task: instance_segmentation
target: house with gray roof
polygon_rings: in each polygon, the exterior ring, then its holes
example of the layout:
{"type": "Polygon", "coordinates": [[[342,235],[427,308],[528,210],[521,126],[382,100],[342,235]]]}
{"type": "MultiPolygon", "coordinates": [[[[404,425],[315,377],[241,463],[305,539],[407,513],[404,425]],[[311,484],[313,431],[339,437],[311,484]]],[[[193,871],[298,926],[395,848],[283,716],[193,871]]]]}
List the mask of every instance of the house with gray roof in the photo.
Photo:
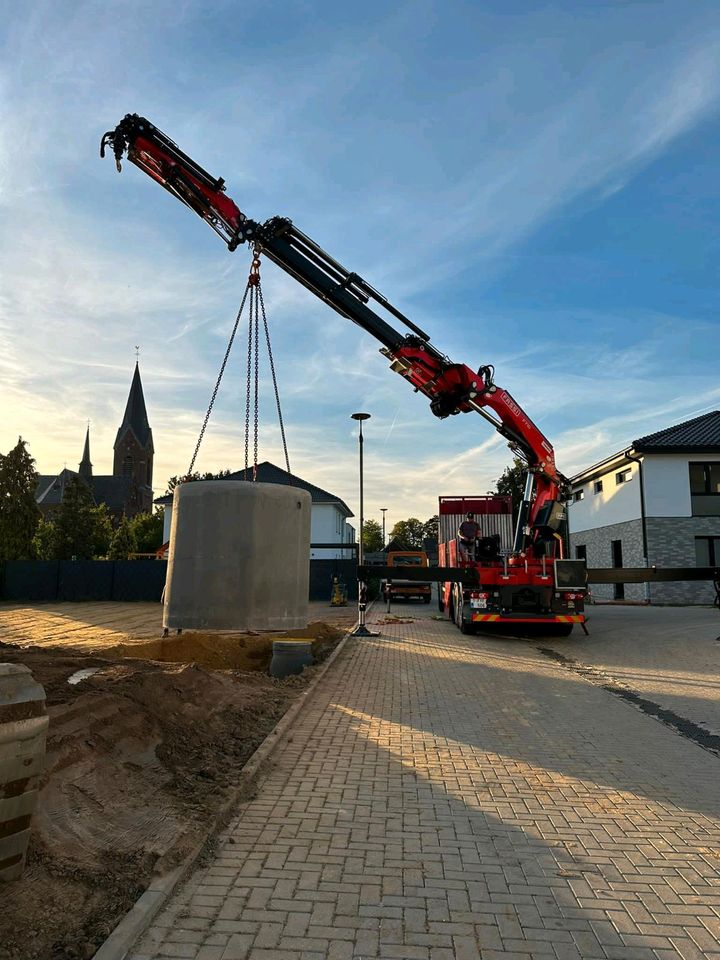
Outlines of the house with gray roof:
{"type": "MultiPolygon", "coordinates": [[[[345,502],[337,496],[280,468],[268,461],[257,464],[256,482],[267,483],[274,483],[298,487],[309,492],[312,498],[311,509],[311,544],[320,543],[332,544],[337,546],[322,548],[311,548],[310,559],[353,559],[354,555],[349,549],[341,549],[342,545],[355,543],[355,529],[346,521],[354,515],[345,502]]],[[[155,500],[155,504],[164,507],[164,542],[169,544],[172,514],[173,494],[168,494],[155,500]]],[[[253,481],[252,469],[246,474],[244,470],[235,472],[221,478],[224,481],[253,481]]]]}
{"type": "MultiPolygon", "coordinates": [[[[571,477],[571,500],[568,513],[572,557],[586,559],[589,567],[680,567],[720,565],[720,411],[716,410],[635,440],[627,447],[571,477]]],[[[672,583],[595,585],[592,593],[599,599],[636,600],[660,603],[712,603],[714,594],[710,583],[676,582],[672,583]]]]}
{"type": "Polygon", "coordinates": [[[81,462],[77,472],[65,468],[56,475],[39,476],[36,491],[36,501],[43,516],[48,517],[62,502],[68,484],[72,478],[79,477],[88,485],[96,504],[105,504],[110,515],[116,520],[123,516],[132,517],[140,513],[152,511],[152,482],[154,449],[151,429],[149,424],[138,363],[136,364],[123,419],[117,433],[113,451],[113,473],[109,475],[95,475],[90,457],[90,431],[88,425],[81,462]]]}

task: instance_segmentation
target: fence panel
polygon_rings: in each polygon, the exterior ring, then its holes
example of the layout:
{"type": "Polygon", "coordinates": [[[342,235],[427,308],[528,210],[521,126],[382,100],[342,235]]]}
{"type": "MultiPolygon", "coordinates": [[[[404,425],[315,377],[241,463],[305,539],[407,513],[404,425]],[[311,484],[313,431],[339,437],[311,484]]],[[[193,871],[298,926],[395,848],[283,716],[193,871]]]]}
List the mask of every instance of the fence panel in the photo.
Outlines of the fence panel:
{"type": "Polygon", "coordinates": [[[165,583],[167,568],[167,561],[148,559],[137,559],[135,560],[115,561],[115,566],[112,599],[118,601],[153,601],[160,602],[165,583]]]}
{"type": "Polygon", "coordinates": [[[62,560],[60,564],[57,600],[64,602],[97,601],[107,601],[112,599],[114,561],[92,560],[62,560]]]}
{"type": "MultiPolygon", "coordinates": [[[[167,562],[149,559],[124,561],[83,560],[67,561],[6,561],[0,570],[0,599],[7,601],[50,602],[110,601],[160,601],[166,577],[167,562]]],[[[333,576],[340,576],[347,586],[349,600],[357,601],[357,566],[355,560],[313,559],[310,563],[309,600],[330,600],[333,576]]]]}
{"type": "Polygon", "coordinates": [[[48,561],[17,560],[4,562],[0,581],[0,595],[3,600],[32,602],[53,601],[57,600],[59,565],[59,561],[48,561]]]}
{"type": "Polygon", "coordinates": [[[349,600],[357,601],[357,565],[355,560],[321,559],[311,559],[310,564],[310,600],[326,600],[329,604],[332,587],[332,579],[335,575],[340,576],[347,586],[349,600]]]}

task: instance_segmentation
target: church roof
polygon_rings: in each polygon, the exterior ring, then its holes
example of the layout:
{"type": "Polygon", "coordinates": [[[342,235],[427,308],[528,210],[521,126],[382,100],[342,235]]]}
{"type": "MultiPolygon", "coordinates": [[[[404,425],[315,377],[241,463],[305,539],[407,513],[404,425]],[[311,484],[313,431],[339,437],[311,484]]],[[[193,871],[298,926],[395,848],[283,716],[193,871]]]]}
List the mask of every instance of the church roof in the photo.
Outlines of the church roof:
{"type": "Polygon", "coordinates": [[[123,420],[116,436],[115,447],[119,443],[127,428],[131,430],[142,447],[152,446],[152,434],[147,415],[138,363],[136,363],[135,369],[127,402],[123,420]]]}
{"type": "Polygon", "coordinates": [[[65,468],[57,475],[43,475],[39,476],[36,488],[36,502],[49,506],[54,505],[59,505],[62,501],[66,487],[73,478],[78,476],[78,472],[65,468]]]}
{"type": "Polygon", "coordinates": [[[132,477],[107,475],[93,477],[90,484],[94,499],[97,504],[106,504],[109,509],[123,509],[129,499],[133,483],[132,477]]]}
{"type": "MultiPolygon", "coordinates": [[[[131,477],[107,475],[91,477],[88,483],[96,504],[106,504],[109,509],[120,510],[124,508],[130,496],[133,482],[131,477]]],[[[56,476],[39,476],[36,491],[36,502],[45,506],[59,506],[63,499],[67,486],[72,479],[82,475],[77,472],[65,468],[56,476]]]]}

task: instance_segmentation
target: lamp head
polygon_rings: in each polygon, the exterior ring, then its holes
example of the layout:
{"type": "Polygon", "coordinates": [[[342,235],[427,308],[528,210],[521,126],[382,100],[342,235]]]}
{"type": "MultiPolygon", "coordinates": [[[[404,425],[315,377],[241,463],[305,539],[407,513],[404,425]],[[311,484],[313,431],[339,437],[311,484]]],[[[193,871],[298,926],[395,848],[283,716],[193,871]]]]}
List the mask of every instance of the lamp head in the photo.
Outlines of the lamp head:
{"type": "Polygon", "coordinates": [[[355,420],[362,421],[369,419],[371,416],[370,414],[361,412],[351,414],[351,418],[355,420]]]}

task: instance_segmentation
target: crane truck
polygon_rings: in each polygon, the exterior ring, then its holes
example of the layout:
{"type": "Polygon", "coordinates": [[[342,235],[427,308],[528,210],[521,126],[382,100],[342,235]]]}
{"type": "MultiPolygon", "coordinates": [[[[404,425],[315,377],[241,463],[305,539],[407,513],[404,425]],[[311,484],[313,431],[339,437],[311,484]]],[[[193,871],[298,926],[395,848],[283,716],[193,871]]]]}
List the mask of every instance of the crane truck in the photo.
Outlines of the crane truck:
{"type": "Polygon", "coordinates": [[[527,470],[524,494],[519,510],[512,549],[502,552],[490,542],[479,542],[471,555],[462,555],[449,543],[443,568],[417,570],[418,578],[453,585],[447,601],[454,620],[465,633],[488,623],[525,627],[540,626],[545,633],[568,634],[576,623],[584,624],[583,604],[586,587],[585,562],[564,559],[562,537],[568,481],[558,470],[552,445],[508,391],[495,382],[494,367],[487,363],[474,367],[452,361],[430,342],[430,337],[357,273],[349,271],[286,218],[275,216],[261,223],[248,217],[227,194],[224,181],[209,174],[152,123],[138,114],[129,114],[101,140],[101,157],[110,147],[120,172],[124,156],[198,215],[223,239],[230,251],[247,242],[257,256],[264,255],[345,318],[358,325],[377,340],[392,369],[429,400],[431,414],[441,419],[465,413],[478,413],[506,439],[513,454],[523,460],[527,470]]]}

